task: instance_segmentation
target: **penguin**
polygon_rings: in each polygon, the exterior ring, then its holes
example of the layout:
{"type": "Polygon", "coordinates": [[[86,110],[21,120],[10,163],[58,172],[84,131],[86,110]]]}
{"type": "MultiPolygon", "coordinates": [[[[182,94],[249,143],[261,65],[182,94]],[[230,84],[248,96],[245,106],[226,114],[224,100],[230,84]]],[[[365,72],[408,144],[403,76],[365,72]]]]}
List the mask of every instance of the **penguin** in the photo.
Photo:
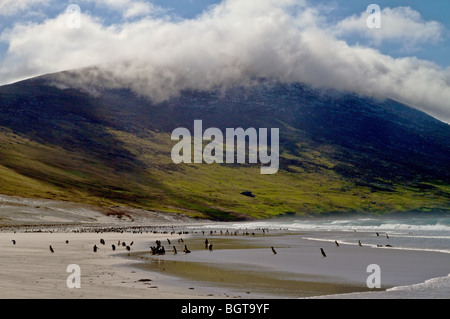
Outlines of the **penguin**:
{"type": "Polygon", "coordinates": [[[98,247],[95,245],[93,247],[93,252],[97,252],[98,247]]]}
{"type": "Polygon", "coordinates": [[[323,249],[321,247],[320,249],[323,257],[327,257],[323,249]]]}
{"type": "Polygon", "coordinates": [[[167,240],[169,245],[171,244],[171,242],[168,238],[167,240]]]}
{"type": "Polygon", "coordinates": [[[174,255],[177,254],[177,250],[175,246],[173,246],[174,254],[174,255]]]}
{"type": "Polygon", "coordinates": [[[14,240],[12,240],[13,245],[17,244],[16,243],[16,241],[14,240]]]}
{"type": "Polygon", "coordinates": [[[50,248],[51,253],[54,253],[54,251],[51,245],[49,245],[49,250],[50,248]]]}
{"type": "Polygon", "coordinates": [[[130,246],[126,246],[126,250],[129,251],[131,250],[130,246]]]}
{"type": "Polygon", "coordinates": [[[358,242],[358,246],[362,247],[362,245],[360,241],[360,239],[358,242]]]}
{"type": "Polygon", "coordinates": [[[187,253],[191,253],[191,251],[186,247],[188,246],[184,245],[184,251],[187,255],[187,253]]]}
{"type": "Polygon", "coordinates": [[[112,246],[112,250],[115,251],[116,247],[113,243],[112,246]]]}
{"type": "Polygon", "coordinates": [[[335,243],[338,248],[339,246],[339,244],[336,240],[335,243]]]}
{"type": "Polygon", "coordinates": [[[273,246],[271,247],[273,254],[277,254],[277,253],[274,248],[273,246]]]}
{"type": "Polygon", "coordinates": [[[386,238],[389,239],[389,237],[387,233],[386,234],[386,238]]]}
{"type": "Polygon", "coordinates": [[[105,243],[104,239],[100,239],[100,243],[104,245],[105,245],[105,243]]]}
{"type": "Polygon", "coordinates": [[[212,249],[213,245],[211,244],[209,244],[208,247],[209,251],[213,251],[213,247],[212,249]]]}

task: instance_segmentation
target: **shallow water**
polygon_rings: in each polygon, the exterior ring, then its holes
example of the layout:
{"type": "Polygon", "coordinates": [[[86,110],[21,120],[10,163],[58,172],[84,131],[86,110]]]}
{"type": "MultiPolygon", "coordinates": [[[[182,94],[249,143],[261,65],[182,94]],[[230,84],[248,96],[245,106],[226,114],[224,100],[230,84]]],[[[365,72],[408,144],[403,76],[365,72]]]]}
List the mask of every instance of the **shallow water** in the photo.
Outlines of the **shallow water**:
{"type": "Polygon", "coordinates": [[[450,224],[448,215],[423,216],[351,218],[327,219],[323,218],[309,219],[283,219],[266,221],[239,223],[220,223],[199,228],[190,228],[195,235],[187,240],[191,254],[182,253],[182,247],[178,246],[179,254],[173,255],[170,251],[164,256],[153,257],[148,254],[144,256],[150,260],[143,267],[173,275],[233,289],[237,289],[243,292],[272,294],[281,297],[303,297],[332,295],[348,298],[350,292],[352,298],[388,298],[394,296],[398,298],[450,298],[450,224]],[[369,289],[366,284],[367,266],[371,263],[379,264],[382,271],[382,289],[369,289]],[[208,252],[204,246],[205,237],[214,245],[214,252],[208,252]],[[327,253],[327,258],[320,256],[319,247],[324,248],[327,253]],[[271,252],[272,245],[277,250],[277,256],[271,252]],[[234,231],[238,231],[238,236],[233,235],[234,231]],[[339,249],[335,244],[336,240],[339,244],[339,249]]]}
{"type": "MultiPolygon", "coordinates": [[[[421,252],[437,252],[450,255],[450,214],[446,213],[432,214],[419,213],[421,214],[401,214],[380,216],[317,218],[296,218],[238,224],[234,224],[233,227],[242,228],[257,228],[284,229],[294,231],[305,231],[304,238],[313,241],[332,242],[337,241],[344,244],[357,245],[358,240],[371,247],[383,247],[387,249],[386,245],[390,245],[394,249],[421,252]],[[333,233],[332,239],[327,233],[333,233]]],[[[448,269],[447,274],[408,285],[401,285],[389,288],[386,292],[379,292],[371,294],[364,293],[351,295],[352,298],[364,297],[369,298],[450,298],[450,259],[443,261],[444,269],[448,269]]],[[[429,268],[433,267],[433,259],[421,267],[429,268]]],[[[349,294],[344,296],[348,298],[349,294]]]]}
{"type": "Polygon", "coordinates": [[[257,228],[284,229],[292,231],[314,231],[322,237],[313,234],[312,238],[327,240],[327,236],[322,235],[327,232],[341,232],[339,240],[350,244],[355,243],[355,237],[360,237],[359,232],[366,232],[369,234],[364,238],[366,244],[375,246],[388,244],[393,246],[398,249],[407,249],[429,251],[436,251],[450,253],[450,214],[422,214],[410,214],[390,216],[349,217],[319,218],[313,218],[309,219],[301,218],[284,219],[246,223],[237,223],[230,226],[234,228],[257,228]]]}
{"type": "Polygon", "coordinates": [[[290,235],[277,235],[265,236],[224,238],[217,234],[209,238],[216,248],[211,252],[204,249],[204,237],[196,237],[187,239],[190,254],[184,254],[179,248],[176,255],[169,249],[164,256],[153,256],[149,253],[135,253],[134,258],[146,259],[145,263],[134,264],[140,268],[163,273],[195,281],[199,281],[203,284],[230,289],[243,295],[258,294],[265,297],[298,298],[369,290],[366,286],[355,282],[336,282],[332,276],[325,274],[304,274],[295,270],[296,266],[290,261],[283,260],[283,250],[289,249],[293,252],[294,247],[286,248],[290,245],[286,242],[277,245],[278,254],[274,256],[268,244],[276,239],[285,238],[290,241],[290,235]],[[281,266],[291,265],[295,267],[290,269],[281,266]]]}

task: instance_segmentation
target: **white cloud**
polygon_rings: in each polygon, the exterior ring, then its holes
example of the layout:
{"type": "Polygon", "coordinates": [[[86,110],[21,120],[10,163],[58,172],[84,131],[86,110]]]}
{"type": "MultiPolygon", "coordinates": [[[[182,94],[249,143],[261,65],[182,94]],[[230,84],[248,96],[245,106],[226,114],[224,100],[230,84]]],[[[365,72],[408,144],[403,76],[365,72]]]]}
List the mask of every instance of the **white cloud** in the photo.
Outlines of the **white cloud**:
{"type": "Polygon", "coordinates": [[[0,16],[11,16],[23,11],[27,10],[31,7],[39,5],[48,5],[51,0],[1,0],[0,3],[0,16]]]}
{"type": "Polygon", "coordinates": [[[151,6],[147,3],[143,2],[133,2],[127,8],[124,13],[124,17],[127,18],[131,18],[149,14],[153,11],[151,6]]]}
{"type": "Polygon", "coordinates": [[[398,7],[394,8],[384,8],[381,12],[381,28],[377,29],[371,29],[367,27],[367,20],[369,13],[364,12],[359,15],[354,15],[346,18],[338,23],[336,28],[332,31],[337,35],[347,35],[351,33],[356,33],[367,38],[375,45],[380,45],[385,42],[395,42],[400,43],[407,47],[412,48],[418,44],[429,43],[436,43],[443,39],[445,28],[442,24],[436,21],[425,21],[418,12],[409,7],[398,7]]]}
{"type": "Polygon", "coordinates": [[[133,18],[145,16],[155,13],[159,13],[163,12],[163,9],[152,4],[152,3],[141,0],[80,0],[82,1],[93,2],[97,5],[112,9],[120,12],[124,18],[133,18]]]}
{"type": "Polygon", "coordinates": [[[185,89],[207,90],[212,88],[236,85],[250,85],[255,78],[271,78],[286,82],[301,82],[312,85],[340,89],[375,96],[392,98],[419,108],[445,121],[450,121],[450,72],[429,62],[412,58],[395,59],[376,50],[359,46],[351,46],[338,38],[322,25],[323,20],[318,11],[292,0],[277,1],[273,0],[227,0],[192,20],[172,20],[168,17],[160,18],[147,17],[111,26],[104,26],[99,18],[83,14],[81,29],[67,29],[65,13],[39,24],[17,26],[1,35],[10,45],[6,59],[0,66],[0,79],[8,81],[40,74],[91,66],[96,66],[77,75],[70,83],[92,88],[98,85],[109,87],[126,87],[157,101],[165,99],[185,89]],[[292,14],[294,4],[296,12],[292,14]]]}

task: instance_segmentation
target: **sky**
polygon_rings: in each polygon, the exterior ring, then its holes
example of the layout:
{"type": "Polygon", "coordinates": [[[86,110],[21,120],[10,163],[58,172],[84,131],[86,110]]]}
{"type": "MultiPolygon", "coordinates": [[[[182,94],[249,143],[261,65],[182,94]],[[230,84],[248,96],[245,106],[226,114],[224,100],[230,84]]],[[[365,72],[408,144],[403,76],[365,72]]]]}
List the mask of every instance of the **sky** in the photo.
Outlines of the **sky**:
{"type": "Polygon", "coordinates": [[[205,90],[236,85],[250,85],[258,78],[270,78],[283,82],[299,82],[314,86],[345,90],[365,95],[394,99],[417,108],[445,122],[450,123],[450,0],[346,0],[340,1],[318,0],[43,0],[0,0],[0,85],[11,83],[44,74],[90,67],[76,77],[62,77],[61,81],[73,86],[90,87],[97,85],[109,87],[127,87],[156,101],[161,101],[188,89],[205,90]],[[379,5],[380,28],[368,28],[368,20],[374,12],[366,12],[370,4],[379,5]]]}

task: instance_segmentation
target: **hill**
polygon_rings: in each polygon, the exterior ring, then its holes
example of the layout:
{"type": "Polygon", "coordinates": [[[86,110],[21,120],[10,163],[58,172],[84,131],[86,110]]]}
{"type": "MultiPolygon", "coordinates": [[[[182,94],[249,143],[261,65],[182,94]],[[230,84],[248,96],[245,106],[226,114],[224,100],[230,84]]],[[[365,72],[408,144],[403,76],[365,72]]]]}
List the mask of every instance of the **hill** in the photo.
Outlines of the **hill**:
{"type": "Polygon", "coordinates": [[[164,212],[174,212],[202,218],[234,220],[301,214],[352,213],[379,213],[413,211],[450,211],[450,126],[435,119],[422,112],[392,100],[379,100],[350,93],[312,88],[301,84],[284,84],[261,80],[258,85],[206,92],[188,91],[161,103],[155,103],[126,89],[107,89],[93,86],[89,91],[55,84],[56,75],[48,75],[0,87],[0,193],[25,197],[57,199],[104,206],[120,205],[164,212]],[[171,140],[171,132],[180,126],[192,130],[195,119],[202,119],[204,128],[276,128],[280,128],[280,170],[274,175],[260,175],[260,164],[173,164],[170,155],[175,142],[171,140]]]}

